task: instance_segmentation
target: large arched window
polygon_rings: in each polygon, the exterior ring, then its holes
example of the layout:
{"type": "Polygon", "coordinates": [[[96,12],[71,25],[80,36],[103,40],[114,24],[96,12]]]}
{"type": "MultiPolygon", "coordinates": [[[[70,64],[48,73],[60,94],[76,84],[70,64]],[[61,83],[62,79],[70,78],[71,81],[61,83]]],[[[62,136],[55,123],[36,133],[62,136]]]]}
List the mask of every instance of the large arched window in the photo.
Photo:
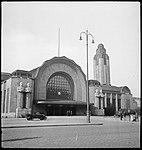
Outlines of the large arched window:
{"type": "Polygon", "coordinates": [[[58,72],[58,73],[53,74],[49,79],[47,83],[47,100],[72,100],[73,90],[73,83],[71,79],[72,78],[68,76],[70,75],[66,75],[65,73],[58,72]]]}

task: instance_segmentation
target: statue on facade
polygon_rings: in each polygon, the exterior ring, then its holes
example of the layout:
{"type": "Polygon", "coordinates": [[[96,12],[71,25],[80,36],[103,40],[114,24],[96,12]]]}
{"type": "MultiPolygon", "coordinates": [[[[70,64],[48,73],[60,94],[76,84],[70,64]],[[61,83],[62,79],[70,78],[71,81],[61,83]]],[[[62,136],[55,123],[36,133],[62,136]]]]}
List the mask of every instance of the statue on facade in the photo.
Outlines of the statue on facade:
{"type": "Polygon", "coordinates": [[[25,88],[26,96],[26,108],[30,108],[31,94],[31,90],[30,83],[27,83],[27,87],[25,88]]]}
{"type": "Polygon", "coordinates": [[[20,86],[17,87],[17,92],[23,92],[24,90],[23,84],[24,83],[20,82],[20,86]]]}
{"type": "Polygon", "coordinates": [[[99,89],[96,89],[95,95],[98,96],[99,96],[99,89]]]}
{"type": "Polygon", "coordinates": [[[102,91],[102,89],[100,89],[100,96],[103,97],[104,97],[104,95],[102,91]]]}
{"type": "Polygon", "coordinates": [[[25,88],[25,92],[29,92],[30,94],[31,90],[30,83],[27,83],[27,87],[25,88]]]}

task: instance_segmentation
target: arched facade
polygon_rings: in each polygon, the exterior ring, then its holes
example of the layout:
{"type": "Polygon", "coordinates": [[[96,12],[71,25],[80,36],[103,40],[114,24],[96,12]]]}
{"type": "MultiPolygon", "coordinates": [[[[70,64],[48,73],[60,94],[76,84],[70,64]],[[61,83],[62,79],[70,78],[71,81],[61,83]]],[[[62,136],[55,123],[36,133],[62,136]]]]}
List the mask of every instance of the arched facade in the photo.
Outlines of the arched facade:
{"type": "MultiPolygon", "coordinates": [[[[65,109],[72,109],[69,107],[74,107],[74,114],[78,113],[78,108],[81,113],[85,113],[86,97],[86,79],[84,74],[80,67],[73,61],[65,57],[55,57],[50,60],[44,62],[37,70],[35,74],[34,103],[33,111],[37,111],[38,108],[41,112],[41,109],[46,113],[45,111],[50,108],[47,108],[48,106],[53,107],[53,106],[60,107],[58,106],[62,107],[66,106],[70,108],[64,108],[65,109]]],[[[57,115],[55,112],[51,112],[54,113],[57,115]]],[[[56,108],[56,110],[58,109],[60,108],[56,108]]]]}

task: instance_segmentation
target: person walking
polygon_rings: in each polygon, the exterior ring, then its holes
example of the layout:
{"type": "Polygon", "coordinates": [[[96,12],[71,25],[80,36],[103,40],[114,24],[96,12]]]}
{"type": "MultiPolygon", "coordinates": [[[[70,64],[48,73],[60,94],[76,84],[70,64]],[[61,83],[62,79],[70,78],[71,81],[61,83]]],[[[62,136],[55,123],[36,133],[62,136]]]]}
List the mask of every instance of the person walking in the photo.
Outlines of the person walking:
{"type": "Polygon", "coordinates": [[[129,123],[131,120],[131,115],[129,111],[128,115],[129,119],[129,123]]]}
{"type": "Polygon", "coordinates": [[[126,112],[124,110],[123,115],[125,121],[126,119],[126,112]]]}
{"type": "Polygon", "coordinates": [[[123,116],[122,111],[120,114],[120,120],[122,120],[123,116]]]}
{"type": "Polygon", "coordinates": [[[130,115],[131,120],[132,124],[133,122],[134,117],[133,114],[130,115]]]}

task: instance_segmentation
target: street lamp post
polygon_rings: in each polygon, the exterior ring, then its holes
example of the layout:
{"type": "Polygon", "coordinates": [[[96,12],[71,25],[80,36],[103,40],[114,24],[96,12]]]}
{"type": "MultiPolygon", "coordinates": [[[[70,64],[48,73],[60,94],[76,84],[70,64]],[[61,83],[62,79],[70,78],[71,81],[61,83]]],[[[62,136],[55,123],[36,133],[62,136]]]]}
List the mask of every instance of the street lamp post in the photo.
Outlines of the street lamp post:
{"type": "Polygon", "coordinates": [[[89,104],[89,91],[88,78],[88,36],[90,35],[92,38],[92,43],[94,43],[94,39],[93,35],[88,32],[88,30],[85,31],[87,32],[81,32],[80,35],[80,39],[78,40],[82,40],[82,34],[85,34],[86,36],[86,48],[87,52],[86,50],[87,62],[87,87],[86,94],[87,108],[87,123],[90,123],[90,117],[89,104]]]}

